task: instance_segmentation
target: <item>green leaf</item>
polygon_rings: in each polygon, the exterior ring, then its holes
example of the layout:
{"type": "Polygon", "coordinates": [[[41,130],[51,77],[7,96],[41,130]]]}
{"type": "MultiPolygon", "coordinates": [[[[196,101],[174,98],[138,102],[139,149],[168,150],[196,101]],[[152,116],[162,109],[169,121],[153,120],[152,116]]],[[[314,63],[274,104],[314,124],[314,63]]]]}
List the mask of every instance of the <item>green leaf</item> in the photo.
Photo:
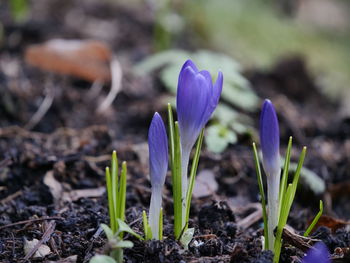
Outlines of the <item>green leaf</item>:
{"type": "Polygon", "coordinates": [[[220,153],[230,144],[236,143],[237,141],[237,135],[231,130],[220,124],[216,124],[209,126],[207,129],[207,133],[205,137],[205,141],[207,146],[209,150],[215,153],[220,153]]]}
{"type": "Polygon", "coordinates": [[[317,223],[323,212],[323,203],[321,199],[320,201],[319,207],[319,211],[307,229],[304,234],[305,237],[307,237],[313,229],[317,223]]]}
{"type": "Polygon", "coordinates": [[[117,219],[119,227],[118,231],[121,232],[126,232],[134,236],[140,240],[144,240],[145,239],[131,229],[125,222],[119,219],[117,219]]]}
{"type": "Polygon", "coordinates": [[[197,141],[197,144],[195,154],[192,163],[192,165],[190,173],[189,185],[187,190],[186,199],[186,210],[185,225],[187,228],[189,218],[191,201],[192,197],[193,190],[195,182],[195,178],[197,174],[197,169],[200,156],[200,153],[202,145],[204,134],[204,127],[201,132],[197,141]]]}
{"type": "Polygon", "coordinates": [[[259,100],[254,91],[252,90],[248,81],[240,72],[240,65],[232,58],[227,55],[204,50],[199,51],[195,53],[191,53],[181,50],[170,50],[153,55],[137,65],[134,69],[137,74],[148,74],[157,69],[162,68],[160,72],[160,78],[170,92],[176,93],[177,85],[178,75],[183,64],[187,59],[192,59],[200,70],[205,69],[209,71],[212,75],[214,80],[216,80],[218,70],[222,71],[224,78],[222,97],[224,99],[231,104],[247,111],[254,111],[258,108],[259,100]]]}
{"type": "Polygon", "coordinates": [[[189,229],[185,230],[181,237],[180,241],[182,245],[183,245],[185,250],[188,250],[188,246],[192,239],[194,234],[194,228],[187,228],[189,229]]]}
{"type": "Polygon", "coordinates": [[[114,239],[114,234],[112,229],[105,224],[101,224],[101,227],[104,231],[108,240],[110,241],[110,240],[114,239]]]}
{"type": "Polygon", "coordinates": [[[260,165],[259,158],[256,147],[255,143],[253,143],[253,149],[255,166],[257,175],[257,179],[260,193],[261,197],[261,201],[263,214],[264,230],[264,239],[265,237],[264,248],[265,250],[272,249],[268,247],[269,242],[268,235],[268,222],[266,206],[266,202],[263,184],[261,170],[260,165]]]}
{"type": "Polygon", "coordinates": [[[95,255],[95,256],[91,258],[89,262],[92,263],[117,263],[117,261],[115,261],[112,257],[104,255],[95,255]]]}
{"type": "Polygon", "coordinates": [[[133,242],[125,240],[121,240],[117,242],[115,246],[115,248],[132,248],[133,246],[133,242]]]}

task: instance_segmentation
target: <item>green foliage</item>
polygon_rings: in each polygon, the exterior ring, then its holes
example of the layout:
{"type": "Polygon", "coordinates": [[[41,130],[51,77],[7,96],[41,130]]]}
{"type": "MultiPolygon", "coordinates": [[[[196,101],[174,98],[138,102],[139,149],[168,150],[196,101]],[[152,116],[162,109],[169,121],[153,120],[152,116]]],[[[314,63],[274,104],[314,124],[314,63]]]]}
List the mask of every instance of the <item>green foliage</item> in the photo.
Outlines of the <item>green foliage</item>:
{"type": "Polygon", "coordinates": [[[173,199],[174,205],[174,234],[176,239],[179,239],[182,231],[182,201],[181,197],[182,193],[181,172],[181,151],[179,131],[178,123],[174,121],[173,116],[172,109],[170,104],[168,104],[168,119],[169,131],[170,153],[170,157],[172,176],[173,199]]]}
{"type": "MultiPolygon", "coordinates": [[[[258,153],[254,142],[253,145],[253,150],[258,182],[261,199],[263,213],[264,229],[264,234],[265,240],[264,245],[264,249],[268,250],[272,250],[274,253],[274,263],[278,263],[279,261],[282,243],[282,233],[287,221],[294,199],[302,169],[302,166],[305,158],[306,152],[306,147],[304,147],[301,153],[293,178],[292,183],[288,183],[288,177],[290,170],[290,160],[292,144],[292,137],[290,137],[288,144],[285,161],[284,162],[282,177],[280,186],[279,197],[279,207],[278,222],[277,229],[275,234],[276,238],[274,243],[274,247],[269,247],[268,236],[268,217],[266,207],[266,202],[260,166],[258,153]]],[[[323,209],[322,200],[320,203],[320,212],[318,213],[308,229],[306,230],[305,235],[309,233],[317,222],[322,213],[323,209]]]]}
{"type": "MultiPolygon", "coordinates": [[[[212,74],[217,74],[217,69],[223,72],[224,78],[223,89],[221,97],[230,105],[241,109],[250,112],[257,110],[258,106],[258,98],[251,88],[249,83],[240,73],[240,65],[233,59],[226,55],[203,50],[193,53],[182,50],[168,50],[151,56],[140,63],[135,68],[135,73],[142,75],[148,74],[160,68],[160,78],[166,87],[171,93],[175,94],[177,89],[176,83],[179,70],[185,60],[192,59],[200,69],[205,68],[212,74]]],[[[253,122],[250,117],[238,113],[225,103],[221,102],[214,113],[213,117],[218,120],[220,127],[216,126],[213,128],[209,127],[208,130],[213,136],[207,136],[205,140],[208,149],[217,153],[221,152],[231,143],[235,143],[237,139],[237,134],[245,133],[252,129],[249,124],[253,122]],[[227,130],[224,134],[220,131],[227,130]]]]}
{"type": "Polygon", "coordinates": [[[221,153],[230,143],[232,144],[236,143],[237,139],[237,137],[236,133],[224,126],[219,123],[218,124],[214,124],[208,127],[207,132],[207,136],[205,137],[205,141],[207,146],[212,152],[217,153],[221,153]]]}
{"type": "Polygon", "coordinates": [[[119,263],[112,258],[112,257],[104,255],[97,255],[92,258],[91,257],[90,263],[119,263]]]}
{"type": "Polygon", "coordinates": [[[319,209],[319,211],[307,229],[304,234],[305,237],[307,237],[313,229],[314,227],[317,223],[323,212],[323,204],[322,200],[320,200],[319,209]]]}
{"type": "Polygon", "coordinates": [[[197,171],[198,164],[204,135],[204,128],[201,132],[197,141],[194,157],[192,161],[192,165],[189,178],[189,183],[186,195],[186,214],[183,220],[182,209],[182,200],[181,196],[182,192],[181,175],[181,155],[180,136],[179,132],[178,123],[174,121],[173,116],[172,109],[170,104],[168,104],[168,110],[170,151],[170,158],[172,174],[173,193],[174,207],[174,232],[175,238],[179,240],[184,246],[186,248],[192,238],[194,229],[188,229],[188,224],[192,194],[195,182],[195,178],[197,171]]]}
{"type": "Polygon", "coordinates": [[[246,67],[268,68],[279,59],[289,54],[299,54],[306,58],[307,62],[317,79],[317,83],[322,85],[322,87],[327,94],[335,96],[345,90],[350,80],[350,31],[343,33],[336,30],[327,30],[318,28],[297,19],[284,16],[278,13],[270,1],[252,0],[224,0],[218,1],[204,0],[184,1],[184,15],[192,33],[191,42],[192,46],[203,46],[203,42],[207,47],[222,51],[236,58],[246,67]]]}
{"type": "Polygon", "coordinates": [[[192,53],[182,50],[170,50],[155,54],[138,64],[135,68],[136,73],[144,75],[149,73],[157,69],[161,68],[160,77],[163,82],[170,92],[176,93],[177,86],[176,86],[179,70],[182,66],[183,62],[190,58],[195,62],[199,69],[204,68],[208,70],[212,74],[217,74],[217,69],[223,72],[224,78],[222,98],[231,104],[247,111],[253,111],[257,109],[258,105],[258,98],[250,87],[249,83],[241,74],[239,64],[232,58],[226,55],[204,50],[192,53]]]}
{"type": "Polygon", "coordinates": [[[11,10],[12,15],[16,22],[17,21],[21,21],[25,19],[27,17],[29,10],[28,0],[10,0],[10,4],[11,10]]]}
{"type": "Polygon", "coordinates": [[[106,171],[106,184],[108,200],[108,207],[110,219],[110,227],[105,224],[101,224],[101,227],[104,231],[107,237],[109,246],[111,249],[109,256],[101,255],[94,256],[90,261],[90,263],[100,263],[104,262],[108,263],[111,262],[122,263],[123,259],[123,249],[133,247],[133,243],[130,241],[123,240],[123,233],[125,232],[130,234],[143,241],[143,238],[132,230],[124,221],[125,217],[126,191],[126,185],[127,169],[126,162],[123,162],[120,177],[119,174],[118,159],[115,150],[112,154],[111,169],[107,166],[106,171]]]}

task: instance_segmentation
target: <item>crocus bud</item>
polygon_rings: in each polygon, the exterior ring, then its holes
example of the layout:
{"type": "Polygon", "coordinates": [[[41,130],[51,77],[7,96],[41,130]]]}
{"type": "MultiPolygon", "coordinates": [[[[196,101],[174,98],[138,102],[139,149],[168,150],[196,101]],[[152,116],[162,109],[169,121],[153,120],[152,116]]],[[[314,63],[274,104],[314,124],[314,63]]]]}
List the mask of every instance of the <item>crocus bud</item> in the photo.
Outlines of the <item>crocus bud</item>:
{"type": "Polygon", "coordinates": [[[148,135],[149,153],[150,177],[152,188],[151,200],[149,214],[149,224],[152,231],[152,235],[154,239],[158,239],[159,235],[159,217],[160,211],[162,204],[162,188],[165,182],[165,179],[168,167],[168,143],[166,131],[163,120],[159,114],[155,113],[150,126],[148,135]]]}
{"type": "Polygon", "coordinates": [[[191,150],[195,143],[201,131],[204,127],[213,112],[217,106],[221,94],[223,82],[223,76],[221,72],[219,72],[215,83],[213,86],[211,75],[207,70],[199,71],[195,65],[191,60],[187,60],[180,71],[178,83],[176,104],[177,108],[177,114],[180,132],[181,154],[181,166],[182,201],[183,199],[182,208],[182,227],[185,227],[186,206],[187,180],[187,173],[190,154],[191,150]]]}
{"type": "Polygon", "coordinates": [[[191,60],[187,60],[180,71],[177,92],[177,113],[180,132],[181,144],[183,149],[191,149],[199,135],[200,132],[207,122],[217,105],[221,94],[223,82],[223,76],[221,72],[219,72],[217,79],[213,86],[211,75],[207,70],[199,71],[195,65],[191,60]]]}
{"type": "Polygon", "coordinates": [[[312,248],[308,250],[307,255],[302,259],[302,263],[330,263],[330,257],[328,249],[326,245],[322,242],[317,242],[312,248]]]}
{"type": "Polygon", "coordinates": [[[266,99],[263,105],[260,120],[260,140],[262,152],[263,160],[263,166],[265,171],[268,176],[275,176],[279,175],[280,171],[280,158],[279,147],[280,141],[279,128],[277,116],[273,105],[270,100],[266,99]]]}
{"type": "Polygon", "coordinates": [[[279,133],[279,128],[277,116],[274,107],[270,100],[265,100],[262,109],[260,121],[260,140],[262,151],[262,158],[264,170],[267,175],[267,184],[268,206],[268,232],[269,248],[273,248],[275,240],[274,231],[277,226],[279,218],[279,200],[280,178],[280,166],[279,143],[280,138],[279,133]]]}

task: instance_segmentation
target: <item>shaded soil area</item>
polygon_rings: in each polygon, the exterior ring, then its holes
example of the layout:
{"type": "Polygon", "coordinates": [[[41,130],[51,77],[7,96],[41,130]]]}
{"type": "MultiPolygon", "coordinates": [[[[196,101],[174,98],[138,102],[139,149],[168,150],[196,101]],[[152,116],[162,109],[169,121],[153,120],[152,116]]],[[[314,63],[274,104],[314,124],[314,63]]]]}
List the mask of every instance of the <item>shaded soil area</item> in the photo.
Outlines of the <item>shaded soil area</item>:
{"type": "MultiPolygon", "coordinates": [[[[164,103],[168,95],[156,76],[137,77],[132,74],[132,65],[152,51],[153,18],[141,9],[83,0],[61,5],[59,1],[38,1],[33,18],[23,24],[15,24],[4,10],[0,14],[3,23],[5,36],[0,55],[0,262],[8,263],[23,262],[88,262],[93,255],[107,251],[106,238],[99,225],[108,222],[107,200],[105,190],[104,167],[109,166],[111,152],[117,149],[119,160],[128,162],[128,177],[126,222],[137,232],[142,234],[141,210],[148,209],[150,197],[150,185],[148,177],[148,150],[146,142],[148,126],[155,110],[166,117],[164,103]],[[123,66],[123,89],[106,112],[100,114],[95,109],[108,93],[109,85],[102,86],[97,94],[92,84],[75,78],[47,73],[26,65],[23,59],[25,46],[55,37],[72,38],[96,38],[106,41],[117,55],[123,66]],[[49,247],[50,253],[44,257],[28,256],[24,248],[33,238],[49,247]],[[49,92],[54,92],[52,105],[38,123],[31,123],[31,119],[49,92]],[[105,32],[110,28],[114,29],[111,34],[105,32]],[[96,25],[104,29],[96,32],[96,25]]],[[[303,58],[295,56],[282,59],[268,73],[257,69],[245,73],[257,93],[262,99],[268,97],[274,102],[279,115],[283,155],[289,135],[294,136],[293,162],[297,161],[302,145],[308,145],[305,167],[316,173],[326,184],[326,191],[315,195],[308,184],[301,184],[288,223],[297,234],[302,234],[317,211],[319,199],[324,199],[326,213],[334,222],[318,227],[311,237],[325,242],[337,262],[348,262],[350,241],[347,221],[350,217],[349,191],[350,187],[350,122],[337,103],[329,101],[319,90],[303,58]]],[[[167,177],[164,192],[164,241],[141,242],[126,235],[126,239],[134,241],[134,248],[125,250],[125,262],[272,262],[273,253],[261,249],[262,223],[258,189],[250,142],[257,139],[255,134],[241,136],[238,143],[231,146],[221,154],[213,154],[204,149],[199,164],[199,171],[209,169],[220,187],[208,196],[192,199],[190,227],[195,227],[194,237],[186,251],[174,240],[172,230],[172,216],[171,179],[167,177]]],[[[298,262],[303,255],[303,248],[286,242],[282,249],[281,262],[298,262]]],[[[257,129],[259,116],[258,112],[250,114],[255,119],[257,129]]]]}

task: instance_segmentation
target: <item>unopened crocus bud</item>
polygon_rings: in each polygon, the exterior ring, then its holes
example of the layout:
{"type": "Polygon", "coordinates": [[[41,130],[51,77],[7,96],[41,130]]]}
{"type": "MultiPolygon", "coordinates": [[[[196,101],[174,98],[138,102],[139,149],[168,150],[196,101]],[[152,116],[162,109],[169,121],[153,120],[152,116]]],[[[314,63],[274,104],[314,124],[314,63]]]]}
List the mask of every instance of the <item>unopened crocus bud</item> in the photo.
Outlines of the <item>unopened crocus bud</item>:
{"type": "Polygon", "coordinates": [[[330,263],[330,257],[328,249],[326,245],[322,242],[317,242],[312,248],[308,250],[307,255],[302,259],[302,263],[330,263]]]}
{"type": "Polygon", "coordinates": [[[262,151],[262,157],[263,165],[267,178],[268,211],[268,230],[269,248],[273,248],[275,240],[274,231],[277,226],[279,218],[279,200],[280,178],[280,173],[281,169],[280,166],[279,143],[280,138],[279,131],[279,126],[277,116],[273,105],[270,100],[265,100],[262,109],[260,121],[260,140],[262,151]]]}
{"type": "Polygon", "coordinates": [[[268,176],[275,176],[280,173],[280,156],[279,149],[280,141],[279,126],[277,116],[273,105],[270,100],[266,99],[263,105],[260,120],[260,140],[262,152],[263,160],[263,166],[265,171],[268,176]]]}
{"type": "Polygon", "coordinates": [[[153,238],[158,240],[159,234],[159,219],[160,211],[162,204],[162,188],[165,182],[165,179],[168,167],[168,141],[166,131],[163,120],[159,114],[155,113],[150,126],[148,135],[149,155],[150,173],[150,177],[152,188],[151,199],[149,213],[149,224],[151,228],[153,238]]]}
{"type": "MultiPolygon", "coordinates": [[[[207,70],[199,71],[196,66],[191,60],[187,60],[180,71],[178,83],[176,104],[177,108],[177,112],[180,134],[181,149],[182,183],[182,198],[183,202],[182,207],[182,216],[185,217],[186,203],[185,204],[187,189],[187,173],[190,154],[191,150],[195,143],[201,131],[209,120],[219,101],[222,90],[223,80],[223,76],[220,71],[214,85],[211,76],[207,70]]],[[[183,219],[183,227],[185,223],[183,219]]]]}
{"type": "Polygon", "coordinates": [[[178,83],[176,104],[180,133],[181,144],[182,148],[187,150],[192,148],[196,141],[202,129],[205,125],[218,104],[222,89],[223,81],[223,76],[221,72],[219,72],[217,79],[213,86],[211,75],[207,70],[199,71],[195,65],[191,60],[187,60],[180,71],[178,83]]]}

